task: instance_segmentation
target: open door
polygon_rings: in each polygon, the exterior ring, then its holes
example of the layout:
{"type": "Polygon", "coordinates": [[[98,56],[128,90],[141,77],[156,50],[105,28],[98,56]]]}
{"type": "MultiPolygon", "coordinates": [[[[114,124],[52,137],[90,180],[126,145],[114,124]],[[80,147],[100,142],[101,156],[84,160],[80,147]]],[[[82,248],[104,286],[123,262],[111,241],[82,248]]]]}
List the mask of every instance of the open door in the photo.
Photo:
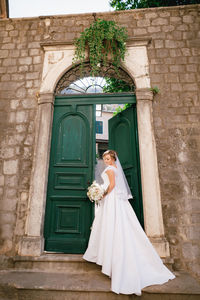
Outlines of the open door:
{"type": "Polygon", "coordinates": [[[136,106],[133,104],[132,106],[113,117],[109,120],[109,149],[114,149],[117,153],[125,174],[131,190],[133,197],[134,198],[129,200],[143,228],[144,226],[143,213],[142,198],[141,183],[140,174],[139,151],[138,137],[137,132],[137,119],[136,106]]]}

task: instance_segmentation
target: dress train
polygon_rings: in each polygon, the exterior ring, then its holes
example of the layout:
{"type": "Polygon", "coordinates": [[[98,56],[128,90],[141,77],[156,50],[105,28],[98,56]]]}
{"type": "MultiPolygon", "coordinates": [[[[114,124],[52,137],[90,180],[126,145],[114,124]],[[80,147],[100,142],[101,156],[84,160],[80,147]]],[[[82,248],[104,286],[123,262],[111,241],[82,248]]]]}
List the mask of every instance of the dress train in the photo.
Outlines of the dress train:
{"type": "Polygon", "coordinates": [[[110,277],[111,277],[111,290],[116,293],[141,295],[141,290],[147,286],[157,284],[162,284],[176,277],[165,266],[144,232],[129,201],[123,199],[123,197],[115,187],[101,202],[92,225],[92,229],[89,241],[88,247],[83,257],[86,260],[102,266],[102,272],[110,277]]]}

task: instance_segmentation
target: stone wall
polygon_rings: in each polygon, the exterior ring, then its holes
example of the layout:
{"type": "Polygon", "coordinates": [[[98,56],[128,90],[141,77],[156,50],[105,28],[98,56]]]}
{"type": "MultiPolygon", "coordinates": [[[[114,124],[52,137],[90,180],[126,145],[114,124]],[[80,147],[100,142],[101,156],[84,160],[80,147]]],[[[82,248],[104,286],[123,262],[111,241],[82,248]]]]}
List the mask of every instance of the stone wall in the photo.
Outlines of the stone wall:
{"type": "MultiPolygon", "coordinates": [[[[160,93],[156,95],[153,105],[154,123],[157,147],[163,210],[166,235],[169,241],[175,269],[187,269],[195,275],[199,275],[198,262],[200,258],[199,250],[200,206],[199,200],[200,190],[200,111],[199,85],[200,75],[200,19],[199,15],[200,5],[149,9],[107,13],[98,13],[96,17],[117,21],[120,25],[127,26],[129,37],[142,37],[147,36],[153,38],[148,48],[148,55],[150,66],[151,85],[159,87],[160,93]]],[[[1,234],[0,241],[1,246],[0,253],[9,256],[16,255],[20,239],[24,234],[33,157],[37,110],[37,94],[40,88],[43,59],[43,53],[40,42],[71,42],[85,27],[89,26],[94,19],[92,14],[0,20],[0,141],[1,145],[0,160],[0,193],[1,197],[0,214],[1,234]]]]}

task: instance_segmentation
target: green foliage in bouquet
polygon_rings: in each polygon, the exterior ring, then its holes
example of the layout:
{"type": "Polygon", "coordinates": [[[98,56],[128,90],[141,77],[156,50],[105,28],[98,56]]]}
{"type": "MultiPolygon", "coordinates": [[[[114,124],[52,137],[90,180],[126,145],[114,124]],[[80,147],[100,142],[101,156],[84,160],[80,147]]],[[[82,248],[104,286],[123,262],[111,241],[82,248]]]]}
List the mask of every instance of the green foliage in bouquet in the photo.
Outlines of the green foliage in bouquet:
{"type": "Polygon", "coordinates": [[[75,48],[76,46],[75,54],[73,60],[74,63],[80,63],[81,69],[83,71],[84,64],[86,56],[86,51],[88,51],[89,59],[91,67],[91,76],[96,76],[102,66],[107,66],[109,61],[113,65],[117,73],[121,61],[124,61],[126,49],[126,41],[128,37],[126,28],[118,26],[115,21],[107,21],[102,19],[98,19],[92,23],[89,28],[87,28],[81,33],[80,37],[75,40],[75,48]]]}

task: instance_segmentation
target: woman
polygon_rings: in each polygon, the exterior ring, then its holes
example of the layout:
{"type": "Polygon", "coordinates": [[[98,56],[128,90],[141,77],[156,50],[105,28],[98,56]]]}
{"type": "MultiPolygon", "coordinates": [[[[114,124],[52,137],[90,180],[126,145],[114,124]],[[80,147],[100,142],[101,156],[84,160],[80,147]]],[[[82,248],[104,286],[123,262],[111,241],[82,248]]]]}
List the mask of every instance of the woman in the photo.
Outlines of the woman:
{"type": "Polygon", "coordinates": [[[162,284],[175,277],[165,266],[153,247],[143,230],[128,200],[132,197],[127,181],[120,163],[115,151],[109,150],[103,154],[103,159],[107,167],[102,174],[104,182],[103,186],[106,191],[94,220],[88,246],[83,258],[88,261],[94,262],[102,266],[102,272],[111,277],[111,290],[116,293],[141,295],[141,291],[144,287],[155,284],[162,284]]]}

